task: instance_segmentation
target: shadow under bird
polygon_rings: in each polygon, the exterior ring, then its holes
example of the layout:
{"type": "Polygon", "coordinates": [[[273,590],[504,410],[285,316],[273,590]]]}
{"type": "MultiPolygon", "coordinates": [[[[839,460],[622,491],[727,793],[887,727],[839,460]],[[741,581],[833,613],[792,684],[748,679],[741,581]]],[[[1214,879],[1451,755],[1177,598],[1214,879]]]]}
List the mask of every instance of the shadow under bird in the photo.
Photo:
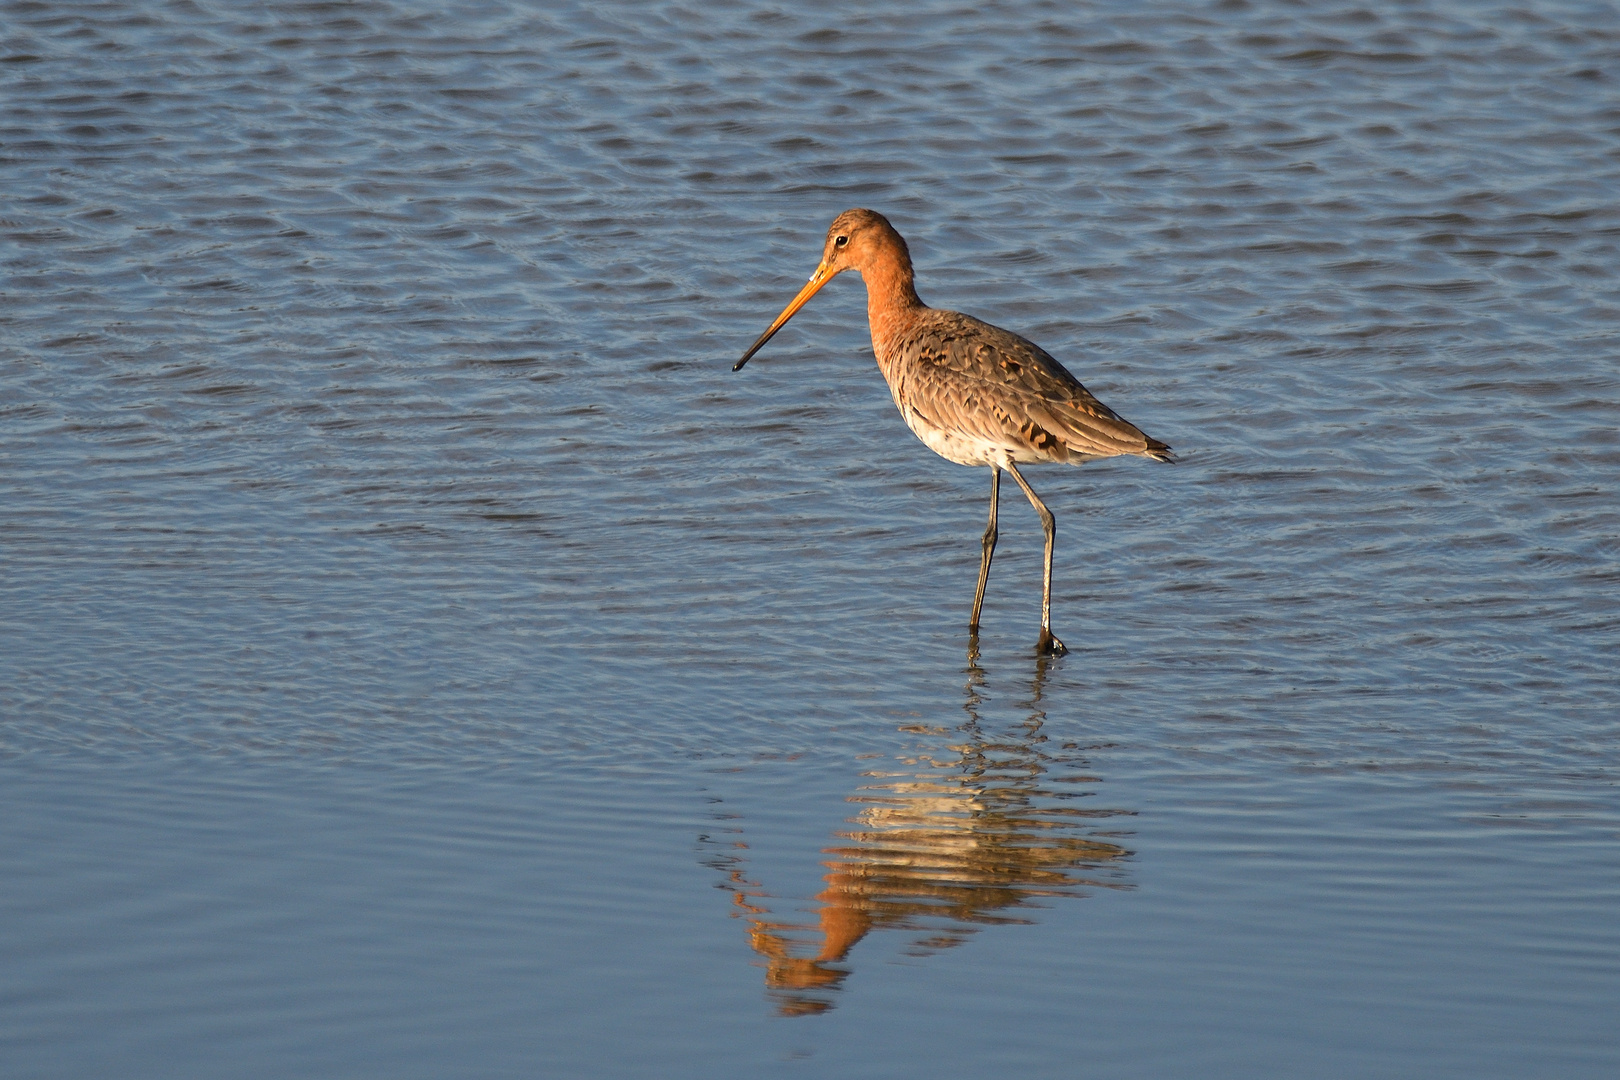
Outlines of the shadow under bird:
{"type": "Polygon", "coordinates": [[[875,358],[905,423],[932,451],[957,464],[991,467],[992,483],[988,525],[983,535],[981,564],[969,628],[976,634],[997,533],[1000,470],[1009,472],[1039,514],[1045,535],[1042,617],[1037,652],[1061,655],[1067,648],[1050,631],[1051,579],[1055,518],[1017,468],[1018,463],[1059,462],[1074,464],[1105,457],[1136,455],[1172,462],[1171,447],[1141,431],[1100,401],[1054,358],[1026,338],[959,312],[930,308],[917,295],[908,245],[885,217],[868,209],[851,209],[838,216],[829,228],[820,264],[800,292],[733,366],[739,371],[824,285],[841,272],[854,271],[864,280],[868,295],[868,317],[875,358]]]}

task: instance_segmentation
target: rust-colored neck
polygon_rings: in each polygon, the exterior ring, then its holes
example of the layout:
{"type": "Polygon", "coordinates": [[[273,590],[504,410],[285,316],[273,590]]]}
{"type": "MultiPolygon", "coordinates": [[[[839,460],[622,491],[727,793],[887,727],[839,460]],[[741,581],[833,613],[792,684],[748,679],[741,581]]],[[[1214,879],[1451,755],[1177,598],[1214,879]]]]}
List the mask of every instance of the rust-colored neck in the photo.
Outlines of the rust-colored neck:
{"type": "Polygon", "coordinates": [[[916,293],[912,264],[903,239],[892,233],[892,243],[881,243],[859,269],[868,293],[868,316],[874,347],[880,361],[890,352],[889,343],[901,336],[926,306],[916,293]]]}

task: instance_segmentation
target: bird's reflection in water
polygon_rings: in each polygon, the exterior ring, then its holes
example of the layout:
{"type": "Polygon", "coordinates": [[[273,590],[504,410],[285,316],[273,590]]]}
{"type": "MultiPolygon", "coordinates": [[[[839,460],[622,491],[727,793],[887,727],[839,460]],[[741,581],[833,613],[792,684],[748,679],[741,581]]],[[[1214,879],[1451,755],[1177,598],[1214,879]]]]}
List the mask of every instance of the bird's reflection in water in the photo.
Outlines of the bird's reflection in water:
{"type": "Polygon", "coordinates": [[[986,680],[974,641],[968,652],[965,721],[953,726],[903,725],[899,731],[924,737],[900,758],[901,768],[869,772],[871,780],[848,799],[863,808],[823,851],[826,888],[815,897],[817,921],[796,923],[771,916],[771,895],[747,874],[746,846],[733,819],[726,842],[711,839],[709,865],[725,873],[740,916],[748,921],[751,947],[765,960],[767,988],[782,1015],[804,1015],[832,1009],[839,987],[852,971],[847,960],[854,946],[872,930],[898,930],[916,935],[908,952],[918,956],[960,944],[984,925],[1031,924],[1030,910],[1046,898],[1084,895],[1089,888],[1129,888],[1121,860],[1130,853],[1111,839],[1107,820],[1128,812],[1084,806],[1097,779],[1083,774],[1085,749],[1072,743],[1054,746],[1043,732],[1042,695],[1049,660],[1039,657],[1019,720],[1003,727],[984,721],[986,680]]]}

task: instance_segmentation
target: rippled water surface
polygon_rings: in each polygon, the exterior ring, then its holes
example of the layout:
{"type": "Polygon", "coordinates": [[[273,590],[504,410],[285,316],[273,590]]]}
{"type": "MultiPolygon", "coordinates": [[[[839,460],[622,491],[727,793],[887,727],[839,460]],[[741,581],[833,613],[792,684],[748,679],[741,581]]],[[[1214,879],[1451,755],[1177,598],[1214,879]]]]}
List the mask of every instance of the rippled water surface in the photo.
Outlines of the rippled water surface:
{"type": "Polygon", "coordinates": [[[1029,1076],[1611,1077],[1620,1072],[1620,514],[1614,501],[1620,454],[1620,14],[1607,2],[768,5],[22,2],[0,5],[0,1064],[6,1077],[1029,1076]],[[923,298],[1025,332],[1182,459],[1028,469],[1059,521],[1053,624],[1072,652],[1038,661],[1040,526],[1009,484],[981,638],[966,635],[989,477],[932,456],[902,425],[870,356],[860,281],[836,280],[739,375],[728,367],[806,279],[832,216],[857,204],[885,212],[911,242],[923,298]]]}

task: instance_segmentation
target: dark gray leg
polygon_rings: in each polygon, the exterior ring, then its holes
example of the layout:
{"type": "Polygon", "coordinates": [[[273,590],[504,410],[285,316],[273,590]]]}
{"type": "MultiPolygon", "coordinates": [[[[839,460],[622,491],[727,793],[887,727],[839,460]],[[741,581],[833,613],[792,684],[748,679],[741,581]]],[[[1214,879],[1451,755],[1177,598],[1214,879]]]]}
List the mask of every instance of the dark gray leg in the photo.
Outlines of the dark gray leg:
{"type": "Polygon", "coordinates": [[[979,626],[982,605],[987,583],[988,574],[994,550],[998,538],[997,521],[1000,469],[992,464],[992,490],[990,503],[988,524],[982,538],[982,555],[977,587],[969,629],[976,632],[979,626]]]}
{"type": "Polygon", "coordinates": [[[1039,515],[1045,532],[1045,549],[1041,630],[1037,645],[1037,653],[1058,655],[1067,651],[1063,643],[1052,634],[1050,628],[1050,602],[1052,559],[1055,542],[1055,520],[1052,514],[1012,463],[1008,461],[1006,467],[1022,489],[1039,515]]]}

